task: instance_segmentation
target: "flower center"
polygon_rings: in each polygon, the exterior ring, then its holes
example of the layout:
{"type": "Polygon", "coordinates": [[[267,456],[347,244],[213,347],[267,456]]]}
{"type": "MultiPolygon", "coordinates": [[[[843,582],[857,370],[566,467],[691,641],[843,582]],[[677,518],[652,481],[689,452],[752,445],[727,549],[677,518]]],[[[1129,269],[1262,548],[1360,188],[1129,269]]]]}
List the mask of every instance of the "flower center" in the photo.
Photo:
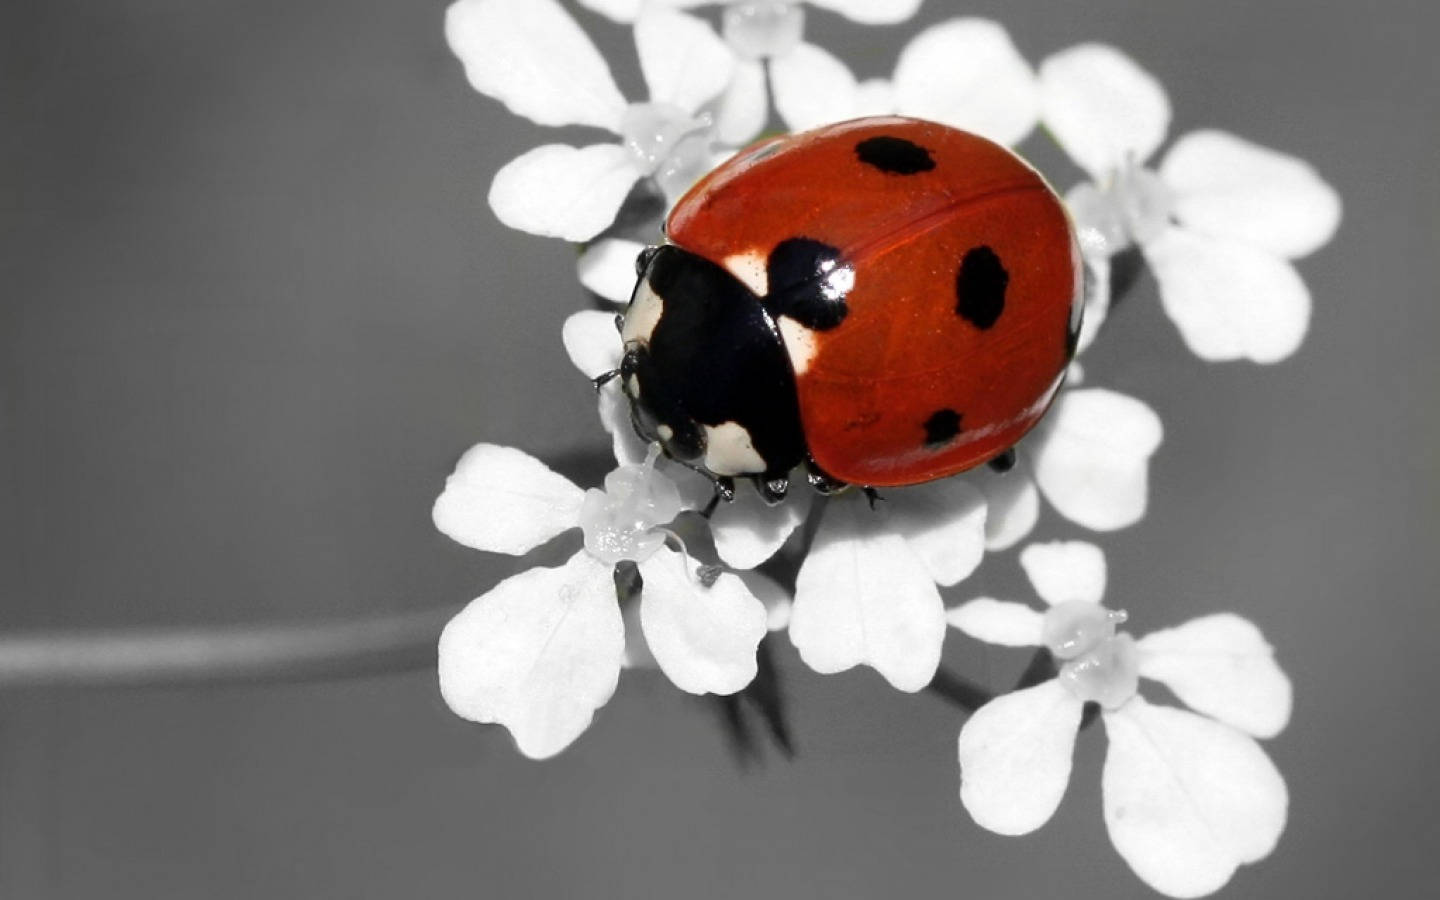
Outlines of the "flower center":
{"type": "Polygon", "coordinates": [[[728,4],[723,13],[722,34],[731,47],[739,56],[749,59],[785,56],[801,42],[804,28],[804,10],[799,4],[782,0],[741,0],[728,4]]]}
{"type": "Polygon", "coordinates": [[[1046,614],[1043,626],[1044,644],[1060,662],[1059,678],[1081,701],[1094,701],[1108,709],[1120,707],[1135,694],[1138,687],[1138,663],[1134,640],[1128,633],[1117,633],[1116,628],[1126,620],[1126,612],[1108,610],[1098,604],[1071,600],[1051,608],[1046,614]]]}
{"type": "Polygon", "coordinates": [[[623,145],[631,152],[642,174],[652,177],[667,197],[672,202],[710,168],[709,153],[709,133],[712,123],[708,115],[692,116],[670,103],[637,103],[629,106],[622,117],[621,132],[623,145]]]}
{"type": "Polygon", "coordinates": [[[1118,169],[1104,185],[1087,183],[1077,186],[1067,197],[1067,202],[1076,223],[1082,245],[1087,252],[1104,256],[1112,255],[1136,243],[1143,244],[1159,236],[1172,220],[1173,200],[1169,190],[1155,171],[1131,162],[1118,169]]]}
{"type": "Polygon", "coordinates": [[[585,548],[591,555],[609,565],[625,560],[640,562],[649,557],[663,545],[667,535],[658,527],[670,522],[681,512],[681,499],[674,482],[655,468],[660,450],[658,444],[652,444],[644,462],[638,465],[621,466],[606,476],[604,490],[591,489],[586,492],[579,519],[584,535],[585,548]]]}

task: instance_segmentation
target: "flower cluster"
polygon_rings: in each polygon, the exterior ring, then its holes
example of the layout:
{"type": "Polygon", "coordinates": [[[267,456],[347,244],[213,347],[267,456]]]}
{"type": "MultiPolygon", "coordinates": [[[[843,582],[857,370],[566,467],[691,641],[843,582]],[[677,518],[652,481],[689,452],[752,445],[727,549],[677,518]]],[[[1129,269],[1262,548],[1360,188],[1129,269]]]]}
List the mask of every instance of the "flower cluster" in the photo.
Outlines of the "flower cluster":
{"type": "MultiPolygon", "coordinates": [[[[986,467],[925,485],[820,497],[800,489],[773,507],[748,489],[717,505],[713,483],[636,437],[629,401],[609,375],[622,366],[614,319],[634,290],[636,255],[660,238],[659,219],[620,215],[637,196],[675,202],[695,181],[778,121],[791,132],[867,115],[895,114],[937,121],[1012,146],[1044,131],[1089,177],[1065,194],[1089,274],[1078,353],[1093,345],[1110,310],[1114,256],[1137,252],[1155,274],[1161,306],[1200,358],[1276,363],[1297,350],[1309,325],[1311,298],[1293,263],[1331,239],[1341,215],[1337,194],[1303,161],[1213,129],[1185,134],[1151,167],[1169,126],[1170,102],[1158,82],[1118,49],[1089,43],[1059,51],[1032,68],[997,22],[960,17],[923,29],[902,49],[890,78],[860,81],[840,59],[805,39],[806,6],[784,0],[737,0],[707,14],[704,0],[579,0],[631,32],[649,97],[627,102],[598,49],[556,0],[457,0],[446,13],[446,37],[475,89],[541,126],[587,126],[608,136],[584,147],[545,143],[501,167],[490,184],[489,205],[506,226],[581,244],[577,278],[606,308],[575,311],[560,333],[574,367],[599,385],[599,415],[618,464],[599,489],[585,491],[521,450],[480,443],[463,456],[433,508],[438,529],[469,548],[518,556],[578,528],[584,541],[561,567],[524,570],[483,593],[452,621],[439,642],[443,698],[461,717],[507,727],[525,756],[547,758],[573,743],[615,691],[623,666],[652,666],[687,693],[732,695],[751,684],[762,640],[784,633],[808,668],[827,674],[867,665],[900,691],[921,691],[935,679],[949,626],[988,643],[1042,648],[1053,662],[1055,678],[997,697],[972,715],[960,732],[961,801],[979,825],[1008,835],[1034,831],[1054,813],[1069,780],[1071,747],[1087,706],[1098,708],[1111,744],[1104,772],[1105,824],[1118,851],[1146,883],[1173,896],[1199,896],[1223,885],[1238,865],[1266,856],[1284,828],[1286,785],[1254,739],[1275,736],[1289,718],[1290,688],[1255,626],[1224,612],[1136,640],[1120,628],[1127,618],[1100,605],[1106,571],[1099,547],[1083,543],[1028,545],[1019,557],[1048,611],[982,597],[947,611],[940,592],[966,580],[987,557],[1024,542],[1047,506],[1063,520],[1098,533],[1131,527],[1146,515],[1150,461],[1162,445],[1163,423],[1147,402],[1085,380],[1077,362],[1042,423],[1020,442],[1008,472],[986,467]],[[1201,715],[1145,702],[1137,691],[1141,678],[1159,681],[1201,715]],[[775,580],[756,570],[783,558],[792,577],[775,580]]],[[[909,20],[920,0],[811,0],[861,25],[909,20]]]]}

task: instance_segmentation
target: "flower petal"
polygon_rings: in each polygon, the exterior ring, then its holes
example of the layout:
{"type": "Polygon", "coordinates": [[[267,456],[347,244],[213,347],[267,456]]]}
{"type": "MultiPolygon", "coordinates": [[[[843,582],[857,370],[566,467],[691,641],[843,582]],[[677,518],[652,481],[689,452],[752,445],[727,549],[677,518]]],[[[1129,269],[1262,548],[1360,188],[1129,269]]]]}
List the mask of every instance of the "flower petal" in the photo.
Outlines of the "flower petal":
{"type": "Polygon", "coordinates": [[[1023,604],[986,597],[979,597],[947,611],[947,623],[981,642],[1002,646],[1040,646],[1043,642],[1044,614],[1023,604]]]}
{"type": "Polygon", "coordinates": [[[587,245],[577,259],[577,273],[579,280],[584,287],[614,304],[621,306],[627,304],[637,281],[636,268],[636,259],[646,245],[636,241],[617,238],[605,238],[587,245]]]}
{"type": "Polygon", "coordinates": [[[1083,44],[1052,55],[1041,64],[1039,73],[1041,118],[1062,148],[1097,181],[1106,181],[1115,170],[1127,162],[1141,163],[1154,153],[1164,139],[1172,115],[1168,99],[1159,81],[1119,50],[1102,44],[1083,44]]]}
{"type": "Polygon", "coordinates": [[[939,593],[924,564],[899,535],[882,528],[880,520],[859,498],[833,498],[827,506],[813,545],[799,571],[789,633],[803,660],[814,670],[827,675],[863,664],[873,667],[897,690],[915,692],[930,683],[938,665],[946,626],[944,610],[939,593]]]}
{"type": "Polygon", "coordinates": [[[1220,613],[1192,620],[1177,627],[1149,634],[1138,642],[1139,674],[1162,682],[1190,707],[1257,737],[1267,738],[1276,736],[1288,724],[1292,703],[1292,684],[1275,661],[1273,650],[1254,623],[1232,613],[1220,613]]]}
{"type": "Polygon", "coordinates": [[[1020,142],[1033,128],[1039,115],[1039,92],[1034,71],[1020,55],[1005,29],[996,22],[975,18],[957,18],[921,31],[902,51],[893,77],[897,111],[971,131],[1008,146],[1020,142]]]}
{"type": "Polygon", "coordinates": [[[468,80],[476,90],[501,101],[512,112],[543,125],[590,125],[617,132],[626,104],[601,54],[572,18],[553,0],[458,0],[446,10],[445,33],[451,49],[463,63],[468,80]]]}
{"type": "Polygon", "coordinates": [[[1107,573],[1106,561],[1102,550],[1094,544],[1081,541],[1057,541],[1030,544],[1020,552],[1019,561],[1040,598],[1050,605],[1055,606],[1074,601],[1101,604],[1105,592],[1107,573]]]}
{"type": "Polygon", "coordinates": [[[1158,281],[1163,309],[1175,323],[1190,350],[1207,361],[1223,361],[1244,358],[1260,363],[1276,363],[1291,355],[1303,341],[1310,320],[1311,295],[1292,264],[1270,252],[1238,241],[1202,235],[1180,228],[1170,228],[1142,248],[1158,281]]]}
{"type": "Polygon", "coordinates": [[[1183,135],[1168,152],[1160,168],[1161,177],[1172,196],[1175,214],[1186,227],[1197,232],[1253,244],[1287,258],[1299,258],[1319,248],[1332,238],[1342,216],[1339,194],[1304,160],[1250,142],[1220,130],[1201,130],[1183,135]]]}
{"type": "Polygon", "coordinates": [[[975,712],[962,728],[957,742],[961,776],[960,799],[978,825],[997,833],[1011,835],[1031,833],[1050,819],[1064,795],[1071,772],[1074,744],[1083,708],[1081,700],[1053,678],[1038,685],[998,697],[975,712]]]}
{"type": "Polygon", "coordinates": [[[920,6],[921,0],[808,0],[812,5],[838,13],[858,23],[871,25],[892,24],[899,23],[912,17],[920,6]]]}
{"type": "Polygon", "coordinates": [[[643,75],[653,102],[670,104],[688,113],[694,113],[704,104],[720,95],[730,82],[734,64],[733,52],[707,23],[693,16],[660,6],[651,6],[644,11],[635,23],[635,40],[643,75]]]}
{"type": "Polygon", "coordinates": [[[562,324],[562,342],[571,361],[585,376],[592,379],[619,367],[623,347],[614,324],[615,314],[597,310],[585,310],[573,314],[562,324]]]}
{"type": "Polygon", "coordinates": [[[1239,865],[1256,861],[1271,853],[1285,825],[1288,802],[1287,786],[1272,762],[1252,738],[1228,726],[1182,710],[1150,705],[1137,696],[1116,711],[1103,714],[1110,742],[1102,783],[1105,821],[1115,848],[1141,879],[1156,890],[1174,897],[1199,897],[1224,886],[1239,865]]]}
{"type": "Polygon", "coordinates": [[[600,389],[598,400],[598,410],[602,425],[612,440],[612,450],[619,465],[638,464],[643,461],[648,450],[648,443],[637,434],[632,422],[630,402],[619,386],[618,381],[613,381],[600,389]]]}
{"type": "Polygon", "coordinates": [[[800,131],[853,118],[857,94],[856,78],[839,59],[816,45],[802,42],[785,55],[770,60],[771,87],[777,113],[792,131],[800,131]]]}
{"type": "Polygon", "coordinates": [[[986,500],[980,490],[964,479],[949,478],[918,486],[886,490],[880,513],[888,518],[888,527],[903,537],[925,566],[932,579],[939,585],[952,586],[969,576],[981,562],[985,548],[986,500]]]}
{"type": "Polygon", "coordinates": [[[610,225],[640,173],[629,151],[616,144],[598,144],[579,148],[556,144],[534,148],[506,164],[495,174],[487,200],[501,222],[512,228],[534,234],[579,242],[588,240],[610,225]]]}
{"type": "Polygon", "coordinates": [[[661,669],[677,687],[691,693],[732,694],[746,686],[757,674],[756,648],[767,632],[767,610],[736,575],[723,572],[708,589],[687,569],[687,557],[664,547],[638,566],[644,583],[641,598],[641,623],[647,645],[661,669]]]}
{"type": "Polygon", "coordinates": [[[481,442],[470,449],[461,458],[431,510],[436,529],[462,544],[482,551],[521,555],[567,530],[578,526],[578,516],[584,495],[582,490],[535,458],[515,448],[481,442]]]}
{"type": "Polygon", "coordinates": [[[717,141],[725,145],[740,146],[749,143],[764,129],[769,113],[764,66],[760,60],[737,60],[729,86],[721,96],[715,111],[717,141]]]}
{"type": "Polygon", "coordinates": [[[1038,487],[1063,516],[1090,529],[1108,531],[1132,525],[1143,517],[1148,501],[1148,462],[1162,440],[1163,428],[1157,415],[1142,401],[1107,389],[1087,388],[1063,391],[1048,415],[1038,440],[1031,445],[1038,487]]]}
{"type": "Polygon", "coordinates": [[[1022,460],[1017,460],[1016,466],[1009,472],[999,473],[988,471],[980,474],[979,486],[985,495],[987,504],[986,528],[986,549],[993,552],[1007,549],[1026,537],[1034,527],[1039,518],[1039,493],[1029,469],[1022,460]]]}
{"type": "Polygon", "coordinates": [[[797,490],[782,503],[768,507],[757,492],[742,485],[737,487],[734,501],[718,505],[709,519],[717,553],[722,561],[735,569],[751,569],[772,557],[804,519],[810,508],[811,499],[808,487],[797,490]]]}
{"type": "Polygon", "coordinates": [[[1107,317],[1111,301],[1111,262],[1107,256],[1085,253],[1084,257],[1085,273],[1085,295],[1081,327],[1076,343],[1074,355],[1079,356],[1090,347],[1107,317]]]}
{"type": "Polygon", "coordinates": [[[590,725],[594,711],[608,701],[616,687],[624,646],[624,630],[609,568],[581,550],[560,568],[534,568],[506,579],[464,608],[446,627],[439,638],[438,666],[441,695],[456,714],[472,721],[501,724],[512,733],[522,754],[539,760],[559,753],[590,725]]]}
{"type": "Polygon", "coordinates": [[[577,0],[580,4],[621,24],[629,24],[634,22],[642,10],[648,6],[662,6],[674,8],[690,8],[716,2],[716,0],[577,0]]]}

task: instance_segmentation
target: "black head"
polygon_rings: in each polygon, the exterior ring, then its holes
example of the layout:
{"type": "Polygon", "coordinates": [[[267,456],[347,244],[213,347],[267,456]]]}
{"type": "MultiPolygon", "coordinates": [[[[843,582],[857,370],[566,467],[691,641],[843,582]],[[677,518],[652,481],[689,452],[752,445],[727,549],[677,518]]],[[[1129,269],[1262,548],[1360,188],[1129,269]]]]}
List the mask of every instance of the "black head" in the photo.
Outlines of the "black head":
{"type": "Polygon", "coordinates": [[[805,457],[793,372],[776,324],[759,297],[724,267],[670,244],[644,250],[636,262],[640,277],[620,326],[625,351],[621,369],[623,388],[631,402],[634,422],[643,436],[660,442],[668,454],[716,477],[753,476],[766,480],[782,477],[805,457]]]}

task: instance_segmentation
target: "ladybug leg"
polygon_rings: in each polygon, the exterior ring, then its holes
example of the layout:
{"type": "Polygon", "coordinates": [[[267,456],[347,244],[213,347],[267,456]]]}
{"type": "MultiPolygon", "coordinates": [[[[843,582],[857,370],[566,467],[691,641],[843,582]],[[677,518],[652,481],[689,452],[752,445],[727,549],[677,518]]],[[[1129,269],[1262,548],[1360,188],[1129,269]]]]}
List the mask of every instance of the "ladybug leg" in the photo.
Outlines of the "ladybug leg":
{"type": "MultiPolygon", "coordinates": [[[[722,476],[713,479],[714,493],[700,514],[704,518],[709,519],[721,501],[728,503],[734,501],[734,483],[733,478],[722,476]]],[[[698,469],[694,471],[702,471],[698,469]]]]}
{"type": "Polygon", "coordinates": [[[1017,458],[1015,449],[1012,447],[1007,449],[995,457],[989,460],[987,464],[993,471],[1000,473],[1005,473],[1014,468],[1017,458]]]}
{"type": "Polygon", "coordinates": [[[814,490],[823,495],[835,494],[849,487],[847,483],[837,479],[822,470],[813,460],[807,457],[805,461],[807,472],[807,481],[814,490]]]}
{"type": "Polygon", "coordinates": [[[773,506],[783,501],[787,495],[789,487],[789,481],[787,477],[767,478],[763,476],[756,476],[752,481],[766,503],[773,506]]]}
{"type": "Polygon", "coordinates": [[[603,386],[621,374],[620,369],[614,369],[602,373],[594,378],[590,379],[593,386],[597,393],[603,388],[603,386]]]}
{"type": "Polygon", "coordinates": [[[862,490],[869,504],[871,510],[874,510],[879,502],[884,502],[885,498],[878,493],[873,487],[865,486],[862,490]]]}

